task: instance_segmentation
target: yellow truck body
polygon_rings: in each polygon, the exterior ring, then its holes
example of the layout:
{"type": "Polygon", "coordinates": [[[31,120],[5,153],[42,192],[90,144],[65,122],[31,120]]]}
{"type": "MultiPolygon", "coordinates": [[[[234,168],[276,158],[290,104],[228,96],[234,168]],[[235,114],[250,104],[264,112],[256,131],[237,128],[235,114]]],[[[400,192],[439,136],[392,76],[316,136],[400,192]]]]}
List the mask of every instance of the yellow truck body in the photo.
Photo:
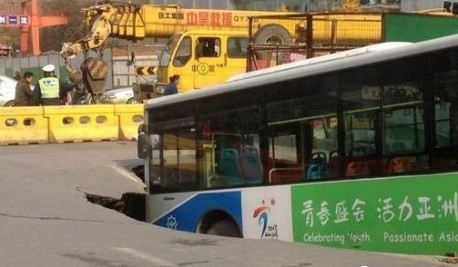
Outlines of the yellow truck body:
{"type": "Polygon", "coordinates": [[[247,58],[248,36],[247,32],[191,30],[173,35],[168,44],[174,47],[170,50],[170,55],[166,55],[166,51],[163,51],[159,59],[160,63],[157,69],[158,87],[167,85],[168,77],[176,74],[180,76],[179,92],[186,92],[194,89],[198,89],[221,83],[234,75],[245,72],[247,58]]]}

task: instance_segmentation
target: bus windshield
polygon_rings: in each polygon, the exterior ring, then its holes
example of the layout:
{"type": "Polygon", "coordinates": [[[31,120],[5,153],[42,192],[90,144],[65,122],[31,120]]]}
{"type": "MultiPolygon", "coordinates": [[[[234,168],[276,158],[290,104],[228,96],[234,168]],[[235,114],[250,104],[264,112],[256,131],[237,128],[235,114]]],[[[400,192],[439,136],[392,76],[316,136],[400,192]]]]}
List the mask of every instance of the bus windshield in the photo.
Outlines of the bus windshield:
{"type": "Polygon", "coordinates": [[[180,40],[181,34],[173,34],[168,41],[166,45],[162,51],[159,58],[159,67],[166,67],[169,65],[171,57],[171,55],[175,49],[177,45],[179,40],[180,40]]]}

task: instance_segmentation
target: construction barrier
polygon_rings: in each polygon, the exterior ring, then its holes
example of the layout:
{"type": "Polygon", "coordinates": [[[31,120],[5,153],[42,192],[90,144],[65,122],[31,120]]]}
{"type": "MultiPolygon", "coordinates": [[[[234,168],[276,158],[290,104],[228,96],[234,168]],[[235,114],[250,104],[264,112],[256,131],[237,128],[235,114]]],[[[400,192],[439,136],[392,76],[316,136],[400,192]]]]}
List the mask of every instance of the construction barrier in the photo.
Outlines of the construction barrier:
{"type": "Polygon", "coordinates": [[[119,133],[119,140],[136,140],[137,136],[138,126],[144,121],[143,114],[143,104],[126,104],[122,105],[114,105],[114,114],[118,117],[119,133]]]}
{"type": "Polygon", "coordinates": [[[114,105],[82,105],[78,106],[44,106],[44,117],[49,119],[49,143],[79,142],[98,141],[111,141],[118,140],[118,130],[119,132],[118,118],[114,114],[114,105]]]}
{"type": "Polygon", "coordinates": [[[2,107],[0,110],[0,145],[29,144],[48,143],[48,120],[42,116],[44,112],[43,107],[2,107]]]}

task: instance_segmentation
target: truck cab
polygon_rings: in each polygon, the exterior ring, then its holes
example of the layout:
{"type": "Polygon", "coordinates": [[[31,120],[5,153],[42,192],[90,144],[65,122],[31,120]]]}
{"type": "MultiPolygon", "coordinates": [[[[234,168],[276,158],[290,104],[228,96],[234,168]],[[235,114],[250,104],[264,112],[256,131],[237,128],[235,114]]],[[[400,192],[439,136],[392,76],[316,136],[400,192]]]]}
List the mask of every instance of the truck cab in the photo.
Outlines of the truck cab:
{"type": "Polygon", "coordinates": [[[222,83],[230,77],[236,74],[242,73],[246,71],[246,67],[248,40],[248,34],[242,32],[193,30],[179,33],[172,35],[159,58],[159,65],[157,71],[157,80],[155,91],[160,94],[169,81],[169,77],[176,74],[180,76],[179,92],[181,93],[222,83]]]}

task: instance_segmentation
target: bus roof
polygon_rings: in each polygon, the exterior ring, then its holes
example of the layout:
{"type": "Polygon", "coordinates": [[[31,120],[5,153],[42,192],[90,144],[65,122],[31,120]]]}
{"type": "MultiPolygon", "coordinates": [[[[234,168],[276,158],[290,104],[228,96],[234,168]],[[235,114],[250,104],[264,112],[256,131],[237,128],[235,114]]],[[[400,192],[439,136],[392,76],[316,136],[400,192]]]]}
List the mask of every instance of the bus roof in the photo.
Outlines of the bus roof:
{"type": "Polygon", "coordinates": [[[186,93],[152,99],[147,101],[144,107],[146,109],[157,108],[197,99],[205,98],[234,91],[244,90],[249,88],[262,86],[286,80],[290,80],[325,73],[348,69],[373,63],[382,62],[407,57],[448,48],[458,46],[458,34],[448,36],[411,44],[402,43],[373,45],[330,55],[299,61],[249,73],[243,74],[230,79],[226,83],[186,93]]]}

